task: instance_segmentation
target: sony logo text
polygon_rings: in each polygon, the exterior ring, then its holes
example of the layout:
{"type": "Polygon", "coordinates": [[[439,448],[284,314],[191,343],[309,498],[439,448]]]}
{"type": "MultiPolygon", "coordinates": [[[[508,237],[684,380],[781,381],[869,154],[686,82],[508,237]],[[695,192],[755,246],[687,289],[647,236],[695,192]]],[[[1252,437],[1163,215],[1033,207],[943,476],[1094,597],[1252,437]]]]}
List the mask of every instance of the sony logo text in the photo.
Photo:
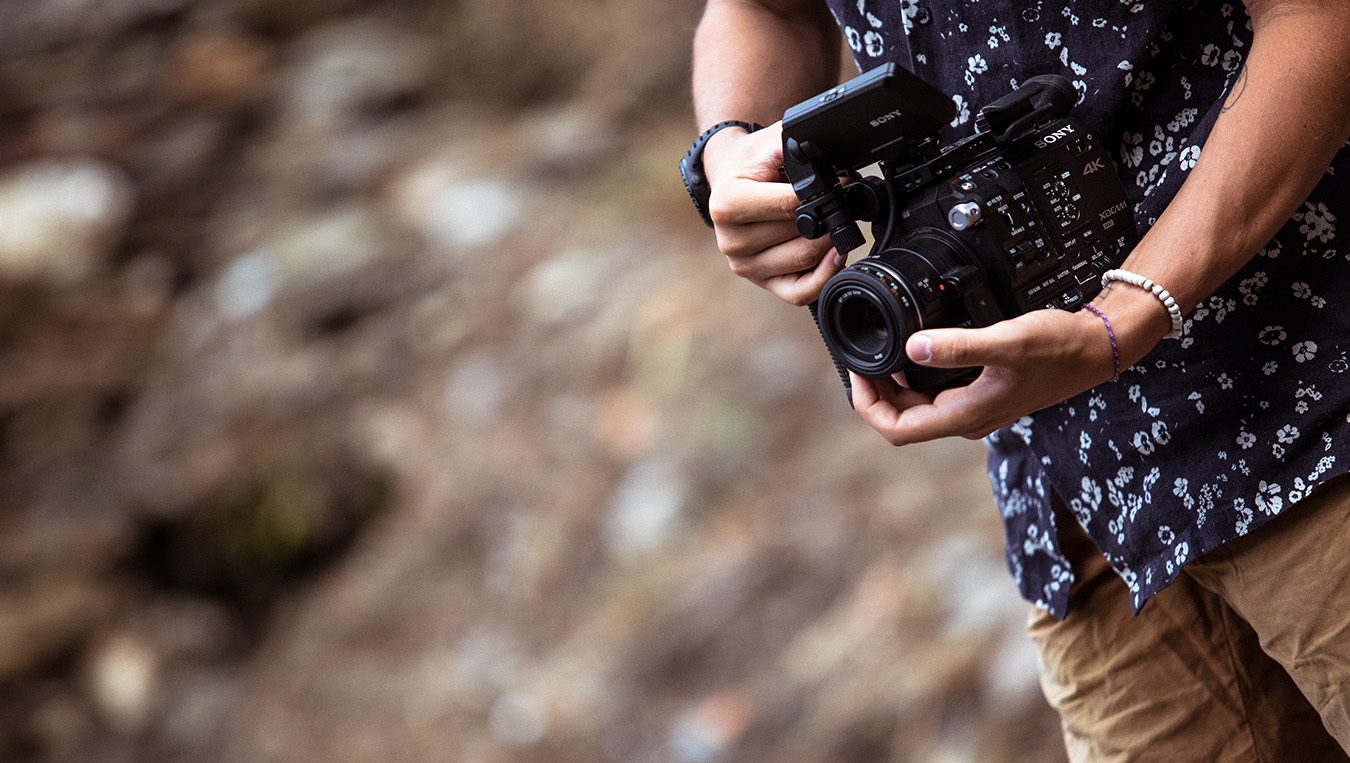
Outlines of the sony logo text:
{"type": "Polygon", "coordinates": [[[903,110],[898,109],[882,115],[870,121],[869,125],[873,127],[877,127],[885,123],[901,116],[903,110]]]}
{"type": "Polygon", "coordinates": [[[1073,133],[1074,129],[1072,125],[1067,125],[1051,133],[1043,136],[1035,141],[1035,145],[1039,148],[1044,148],[1051,144],[1060,140],[1073,133]]]}

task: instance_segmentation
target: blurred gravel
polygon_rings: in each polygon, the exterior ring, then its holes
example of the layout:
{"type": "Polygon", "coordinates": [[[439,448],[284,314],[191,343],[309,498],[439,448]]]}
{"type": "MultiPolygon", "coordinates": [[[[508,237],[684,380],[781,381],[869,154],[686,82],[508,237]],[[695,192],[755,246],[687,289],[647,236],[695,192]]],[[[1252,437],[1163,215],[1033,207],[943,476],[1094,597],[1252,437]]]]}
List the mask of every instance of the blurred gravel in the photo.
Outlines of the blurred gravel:
{"type": "Polygon", "coordinates": [[[499,3],[344,0],[49,0],[0,3],[0,453],[0,759],[8,761],[396,761],[690,763],[741,761],[992,763],[1062,761],[1057,725],[1040,697],[1021,604],[1006,573],[980,445],[959,440],[893,451],[849,411],[808,316],[733,278],[693,214],[673,168],[694,130],[687,108],[687,58],[698,2],[499,3]]]}

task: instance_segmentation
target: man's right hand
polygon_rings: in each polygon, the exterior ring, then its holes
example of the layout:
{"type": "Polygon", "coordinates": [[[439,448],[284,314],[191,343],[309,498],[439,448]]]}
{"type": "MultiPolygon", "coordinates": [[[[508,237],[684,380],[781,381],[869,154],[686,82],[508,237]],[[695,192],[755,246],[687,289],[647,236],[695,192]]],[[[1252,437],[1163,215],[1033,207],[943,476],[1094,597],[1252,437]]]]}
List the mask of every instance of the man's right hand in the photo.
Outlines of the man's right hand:
{"type": "Polygon", "coordinates": [[[801,236],[795,226],[795,212],[799,202],[790,184],[781,181],[782,147],[781,122],[750,134],[738,128],[725,129],[714,135],[703,151],[704,166],[712,188],[709,207],[719,246],[733,272],[794,305],[803,306],[816,300],[825,283],[845,265],[827,236],[812,241],[801,236]]]}

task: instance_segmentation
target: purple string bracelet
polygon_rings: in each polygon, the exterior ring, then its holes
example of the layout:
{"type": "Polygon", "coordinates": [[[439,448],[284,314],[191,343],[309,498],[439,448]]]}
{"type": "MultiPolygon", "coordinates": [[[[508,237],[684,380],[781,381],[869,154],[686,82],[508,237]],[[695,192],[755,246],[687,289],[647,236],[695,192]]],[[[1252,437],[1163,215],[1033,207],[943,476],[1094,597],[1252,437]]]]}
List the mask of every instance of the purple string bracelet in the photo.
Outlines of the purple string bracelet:
{"type": "Polygon", "coordinates": [[[1113,329],[1108,318],[1101,310],[1090,304],[1082,304],[1082,309],[1088,310],[1097,315],[1103,322],[1106,328],[1111,345],[1113,355],[1114,369],[1114,375],[1110,381],[1114,381],[1118,380],[1120,376],[1120,360],[1118,348],[1113,329]]]}

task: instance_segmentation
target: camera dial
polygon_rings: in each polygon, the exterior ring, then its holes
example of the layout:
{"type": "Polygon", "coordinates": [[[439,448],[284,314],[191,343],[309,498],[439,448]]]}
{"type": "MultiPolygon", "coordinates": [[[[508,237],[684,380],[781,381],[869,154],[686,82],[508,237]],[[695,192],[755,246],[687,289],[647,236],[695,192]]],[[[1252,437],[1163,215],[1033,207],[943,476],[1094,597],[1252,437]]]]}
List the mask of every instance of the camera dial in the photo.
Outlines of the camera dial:
{"type": "Polygon", "coordinates": [[[950,227],[956,231],[963,231],[980,222],[982,214],[979,204],[972,201],[955,204],[949,212],[947,217],[950,227]]]}

